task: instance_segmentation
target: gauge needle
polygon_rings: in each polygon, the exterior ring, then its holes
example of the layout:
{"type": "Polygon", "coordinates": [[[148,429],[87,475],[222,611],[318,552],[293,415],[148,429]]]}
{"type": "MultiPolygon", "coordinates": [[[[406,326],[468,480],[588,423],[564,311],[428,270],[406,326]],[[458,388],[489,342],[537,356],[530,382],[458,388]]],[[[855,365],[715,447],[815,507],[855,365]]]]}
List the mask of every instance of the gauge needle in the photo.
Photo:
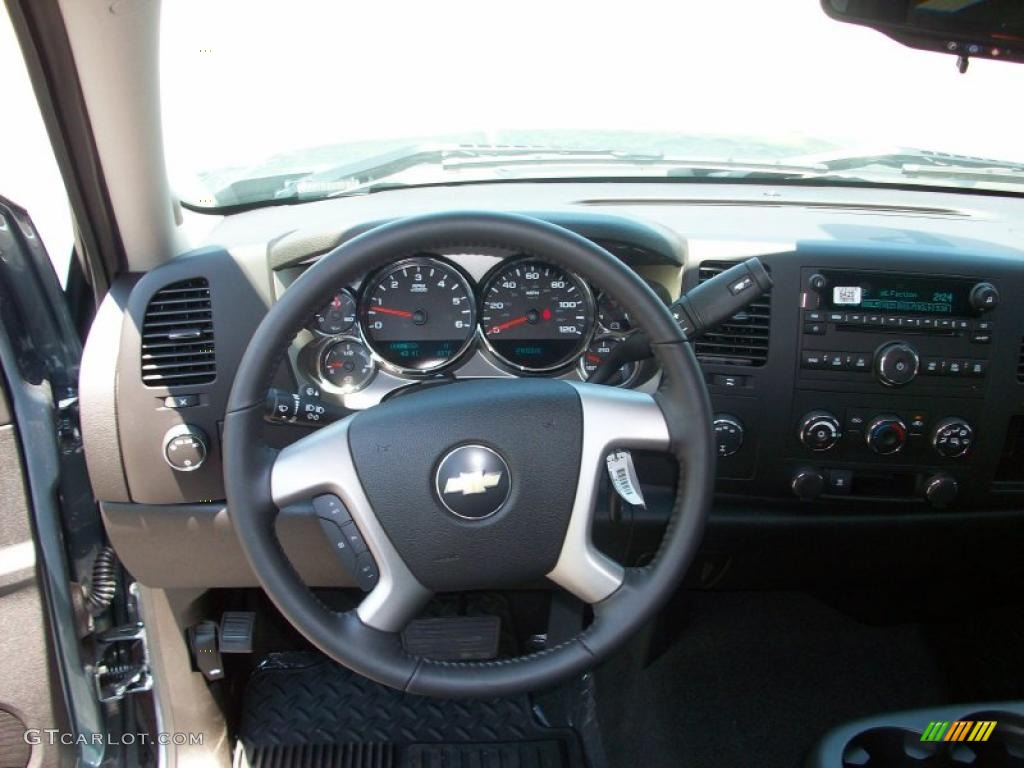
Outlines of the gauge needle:
{"type": "Polygon", "coordinates": [[[492,327],[491,332],[494,333],[502,331],[528,322],[528,317],[524,315],[496,325],[492,327]]]}
{"type": "Polygon", "coordinates": [[[370,309],[371,313],[382,313],[408,319],[413,318],[413,313],[410,311],[391,308],[381,306],[377,306],[370,309]]]}

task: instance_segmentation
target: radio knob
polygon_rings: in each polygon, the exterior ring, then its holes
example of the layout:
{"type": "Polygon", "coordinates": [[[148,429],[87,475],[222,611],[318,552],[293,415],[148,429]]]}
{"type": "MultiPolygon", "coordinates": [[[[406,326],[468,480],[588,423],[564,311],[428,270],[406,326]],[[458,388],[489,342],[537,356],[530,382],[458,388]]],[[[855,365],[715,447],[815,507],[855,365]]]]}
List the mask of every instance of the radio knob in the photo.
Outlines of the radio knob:
{"type": "Polygon", "coordinates": [[[842,435],[840,422],[834,415],[826,411],[812,411],[805,415],[801,421],[799,431],[799,438],[802,443],[813,451],[826,451],[834,447],[842,435]]]}
{"type": "Polygon", "coordinates": [[[180,424],[167,431],[164,437],[163,446],[164,459],[170,467],[176,471],[187,472],[194,471],[200,468],[207,458],[208,450],[208,439],[206,433],[200,428],[187,424],[180,424]]]}
{"type": "Polygon", "coordinates": [[[736,417],[726,414],[715,414],[713,425],[716,441],[717,453],[718,457],[728,457],[738,452],[742,446],[744,438],[744,428],[741,421],[736,417]]]}
{"type": "Polygon", "coordinates": [[[932,438],[932,444],[936,452],[944,458],[959,458],[965,456],[969,451],[973,443],[973,429],[970,424],[960,417],[949,417],[939,421],[934,428],[932,438]]]}
{"type": "Polygon", "coordinates": [[[908,431],[906,424],[898,417],[893,415],[880,415],[870,421],[865,432],[866,443],[870,449],[881,455],[891,455],[901,451],[907,439],[908,431]]]}
{"type": "Polygon", "coordinates": [[[978,312],[985,312],[993,310],[998,306],[999,300],[999,295],[995,286],[987,282],[980,282],[971,289],[968,299],[971,307],[978,312]]]}
{"type": "Polygon", "coordinates": [[[820,495],[824,488],[825,482],[824,478],[821,472],[813,468],[809,468],[805,467],[798,470],[794,475],[791,482],[791,487],[795,495],[801,499],[806,501],[811,500],[820,495]]]}
{"type": "Polygon", "coordinates": [[[916,377],[919,366],[919,359],[916,349],[906,342],[892,342],[881,347],[876,354],[875,367],[877,378],[884,384],[890,386],[902,386],[909,383],[916,377]]]}
{"type": "Polygon", "coordinates": [[[933,506],[940,509],[949,506],[955,498],[958,492],[958,483],[954,478],[943,474],[938,474],[928,478],[925,483],[924,490],[925,499],[933,506]]]}

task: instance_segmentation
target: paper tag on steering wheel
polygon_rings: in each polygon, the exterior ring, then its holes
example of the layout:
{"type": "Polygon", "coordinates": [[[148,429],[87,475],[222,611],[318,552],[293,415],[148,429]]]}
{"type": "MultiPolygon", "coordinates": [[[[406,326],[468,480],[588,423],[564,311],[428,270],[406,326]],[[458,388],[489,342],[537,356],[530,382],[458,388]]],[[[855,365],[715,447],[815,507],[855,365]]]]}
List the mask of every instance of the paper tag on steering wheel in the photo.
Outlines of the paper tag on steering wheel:
{"type": "Polygon", "coordinates": [[[616,491],[623,500],[634,506],[645,507],[645,503],[631,453],[627,451],[620,450],[609,454],[606,458],[607,467],[612,484],[616,491]]]}

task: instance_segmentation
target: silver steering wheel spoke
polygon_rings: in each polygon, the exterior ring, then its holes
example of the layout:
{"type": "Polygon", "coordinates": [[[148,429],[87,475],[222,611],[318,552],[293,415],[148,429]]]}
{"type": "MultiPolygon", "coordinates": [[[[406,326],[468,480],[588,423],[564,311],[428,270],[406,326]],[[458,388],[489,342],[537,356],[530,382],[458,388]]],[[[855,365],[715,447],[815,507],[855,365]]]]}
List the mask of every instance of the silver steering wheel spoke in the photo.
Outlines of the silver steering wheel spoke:
{"type": "Polygon", "coordinates": [[[417,580],[395,548],[380,524],[366,495],[354,464],[349,445],[349,430],[352,416],[320,429],[283,449],[277,457],[271,471],[271,492],[274,503],[280,509],[290,505],[309,502],[317,496],[328,494],[338,497],[358,529],[377,566],[380,579],[355,610],[362,622],[375,629],[388,632],[398,632],[413,618],[431,597],[431,592],[417,580]]]}
{"type": "Polygon", "coordinates": [[[583,601],[592,604],[604,600],[616,591],[623,581],[625,573],[623,566],[597,549],[592,540],[592,526],[597,494],[606,471],[606,457],[614,448],[632,448],[654,450],[667,450],[670,442],[669,431],[663,412],[651,394],[612,387],[582,383],[573,383],[581,399],[583,414],[583,434],[581,464],[575,498],[561,553],[553,570],[547,574],[549,579],[583,601]]]}

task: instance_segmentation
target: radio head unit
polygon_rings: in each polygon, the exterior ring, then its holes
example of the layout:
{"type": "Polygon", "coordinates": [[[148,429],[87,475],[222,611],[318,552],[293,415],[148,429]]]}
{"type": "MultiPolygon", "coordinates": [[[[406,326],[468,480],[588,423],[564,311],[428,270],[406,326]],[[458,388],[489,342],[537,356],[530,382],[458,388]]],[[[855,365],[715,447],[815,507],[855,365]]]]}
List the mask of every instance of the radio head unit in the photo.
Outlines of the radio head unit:
{"type": "Polygon", "coordinates": [[[827,282],[824,290],[820,292],[824,309],[861,310],[868,312],[926,315],[952,317],[963,317],[975,314],[970,302],[970,295],[977,281],[960,278],[936,278],[884,273],[823,270],[821,274],[827,282]]]}

